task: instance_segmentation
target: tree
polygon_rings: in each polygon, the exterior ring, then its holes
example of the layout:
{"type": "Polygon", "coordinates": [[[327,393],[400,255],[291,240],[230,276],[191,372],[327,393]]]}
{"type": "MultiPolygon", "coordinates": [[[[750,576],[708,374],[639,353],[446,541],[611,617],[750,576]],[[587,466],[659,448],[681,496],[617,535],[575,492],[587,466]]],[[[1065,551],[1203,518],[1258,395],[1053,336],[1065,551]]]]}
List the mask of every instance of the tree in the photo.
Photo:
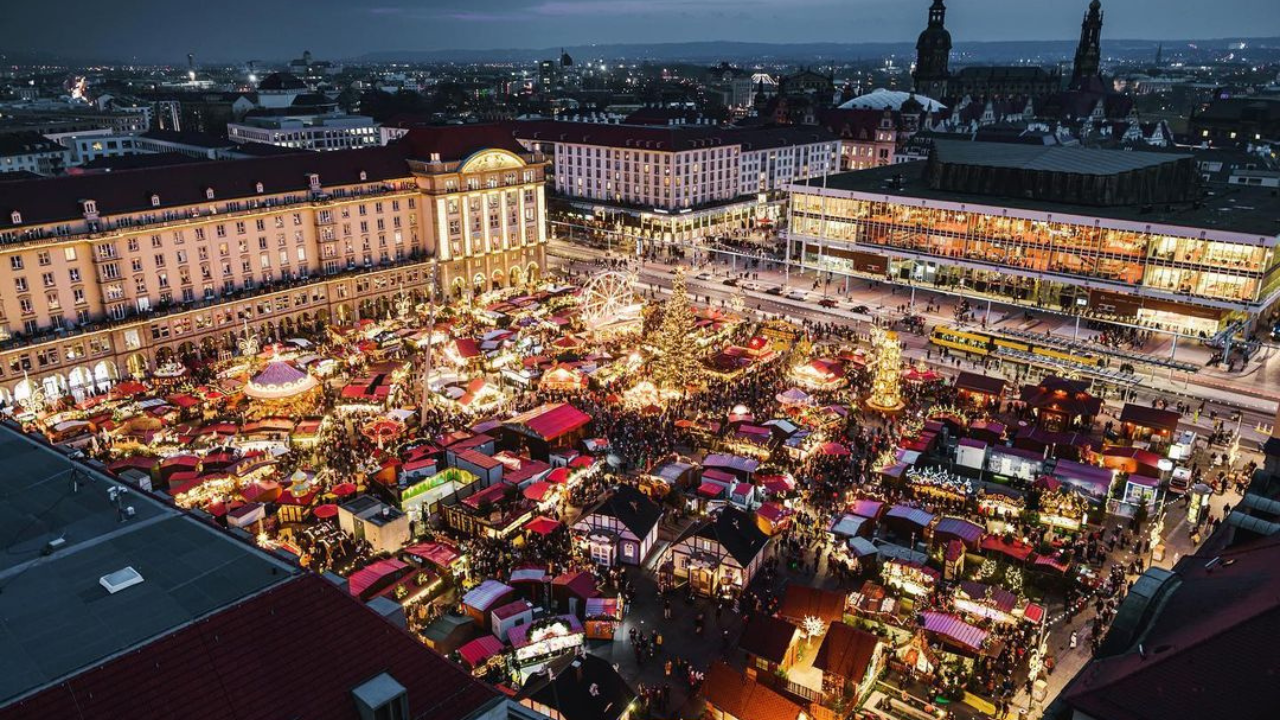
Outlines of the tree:
{"type": "Polygon", "coordinates": [[[659,353],[651,365],[653,383],[663,390],[674,390],[683,392],[687,385],[697,379],[699,365],[695,345],[692,341],[694,329],[694,318],[687,293],[683,268],[678,268],[672,282],[672,294],[665,304],[661,323],[653,341],[659,353]]]}

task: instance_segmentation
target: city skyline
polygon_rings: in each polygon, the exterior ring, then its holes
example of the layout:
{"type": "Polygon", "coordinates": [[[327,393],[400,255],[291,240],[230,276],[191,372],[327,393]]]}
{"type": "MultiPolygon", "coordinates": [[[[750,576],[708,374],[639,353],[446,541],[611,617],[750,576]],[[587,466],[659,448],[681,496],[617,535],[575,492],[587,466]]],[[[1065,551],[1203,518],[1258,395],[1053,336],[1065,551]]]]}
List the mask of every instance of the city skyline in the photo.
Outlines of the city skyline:
{"type": "MultiPolygon", "coordinates": [[[[141,1],[103,17],[82,0],[72,0],[59,24],[39,21],[37,6],[19,6],[8,11],[15,25],[30,28],[8,51],[22,53],[62,46],[57,55],[67,58],[148,62],[179,62],[190,52],[210,62],[285,59],[281,47],[309,47],[319,56],[349,58],[365,55],[449,50],[496,51],[594,44],[653,44],[730,41],[787,44],[913,42],[929,5],[925,1],[869,0],[841,3],[830,0],[800,0],[783,4],[754,0],[714,0],[691,6],[670,0],[606,2],[594,0],[489,0],[467,4],[452,1],[348,3],[322,0],[303,15],[284,3],[237,0],[206,7],[182,8],[141,1]],[[199,26],[198,35],[184,30],[199,26]],[[73,45],[61,41],[74,36],[73,45]]],[[[1112,0],[1104,5],[1109,39],[1178,40],[1280,37],[1280,13],[1268,12],[1266,0],[1225,0],[1210,7],[1179,0],[1155,15],[1138,0],[1112,0]]],[[[1011,0],[984,0],[980,3],[952,3],[947,23],[959,43],[1074,39],[1087,3],[1030,3],[1011,0]]]]}

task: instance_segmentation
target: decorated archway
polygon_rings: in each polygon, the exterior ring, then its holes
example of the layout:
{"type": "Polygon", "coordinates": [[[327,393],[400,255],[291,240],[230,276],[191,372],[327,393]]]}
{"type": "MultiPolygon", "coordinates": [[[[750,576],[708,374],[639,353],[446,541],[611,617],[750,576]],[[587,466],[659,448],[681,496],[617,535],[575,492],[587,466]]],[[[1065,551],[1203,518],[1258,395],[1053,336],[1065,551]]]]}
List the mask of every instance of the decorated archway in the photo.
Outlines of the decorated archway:
{"type": "Polygon", "coordinates": [[[114,362],[109,360],[104,360],[96,364],[93,371],[94,385],[99,392],[106,392],[118,381],[119,377],[118,369],[114,362]]]}
{"type": "Polygon", "coordinates": [[[527,279],[530,284],[536,283],[540,281],[540,271],[538,263],[530,262],[527,268],[527,279]]]}
{"type": "Polygon", "coordinates": [[[505,276],[504,272],[500,269],[495,269],[491,275],[491,287],[494,289],[499,289],[504,286],[505,276]]]}
{"type": "Polygon", "coordinates": [[[474,291],[476,294],[483,293],[486,289],[486,281],[485,276],[481,273],[477,273],[472,280],[474,291]]]}
{"type": "Polygon", "coordinates": [[[60,374],[56,373],[43,378],[42,383],[46,398],[50,401],[60,399],[68,393],[68,386],[66,378],[60,374]]]}
{"type": "Polygon", "coordinates": [[[126,361],[126,369],[128,374],[135,379],[141,379],[145,377],[149,370],[148,362],[145,356],[140,353],[136,353],[129,356],[126,361]]]}
{"type": "Polygon", "coordinates": [[[172,348],[163,345],[156,350],[155,359],[157,366],[162,366],[170,363],[175,360],[175,354],[172,348]]]}
{"type": "Polygon", "coordinates": [[[523,267],[516,265],[511,268],[510,275],[510,282],[512,287],[522,287],[525,283],[525,273],[523,267]]]}
{"type": "Polygon", "coordinates": [[[456,298],[460,298],[466,290],[466,284],[464,279],[460,277],[455,277],[451,284],[451,292],[456,298]]]}
{"type": "Polygon", "coordinates": [[[29,378],[25,378],[15,386],[12,396],[14,402],[20,404],[28,400],[36,391],[37,383],[29,378]]]}
{"type": "Polygon", "coordinates": [[[78,401],[84,400],[85,396],[93,392],[95,388],[93,373],[86,367],[76,367],[71,370],[68,375],[68,388],[73,397],[78,401]]]}

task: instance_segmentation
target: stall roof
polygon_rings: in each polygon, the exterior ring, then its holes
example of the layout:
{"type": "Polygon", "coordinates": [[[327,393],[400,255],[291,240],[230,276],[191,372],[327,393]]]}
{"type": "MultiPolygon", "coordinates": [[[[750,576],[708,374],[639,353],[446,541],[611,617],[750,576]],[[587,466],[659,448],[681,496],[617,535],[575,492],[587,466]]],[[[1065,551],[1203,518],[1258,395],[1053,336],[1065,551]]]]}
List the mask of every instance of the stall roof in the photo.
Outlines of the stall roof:
{"type": "Polygon", "coordinates": [[[494,604],[515,591],[509,586],[494,579],[488,579],[465,594],[463,598],[463,604],[481,611],[488,611],[494,604]]]}
{"type": "Polygon", "coordinates": [[[352,573],[348,579],[348,589],[351,595],[358,596],[382,579],[408,567],[407,564],[397,559],[383,559],[370,564],[352,573]]]}
{"type": "Polygon", "coordinates": [[[447,568],[462,555],[456,548],[449,544],[441,542],[425,542],[406,547],[405,552],[414,556],[428,561],[440,568],[447,568]]]}
{"type": "Polygon", "coordinates": [[[851,680],[858,684],[863,678],[873,659],[880,642],[878,636],[864,630],[855,628],[842,622],[832,622],[813,662],[814,667],[826,673],[851,680]]]}
{"type": "Polygon", "coordinates": [[[851,514],[847,514],[843,516],[832,525],[830,532],[836,535],[842,535],[848,537],[858,535],[863,525],[867,522],[868,518],[851,514]]]}
{"type": "Polygon", "coordinates": [[[1018,599],[1015,594],[1001,587],[988,585],[974,581],[965,580],[960,583],[961,589],[970,599],[977,600],[987,599],[998,609],[1009,614],[1016,607],[1018,599]]]}
{"type": "Polygon", "coordinates": [[[961,371],[955,381],[955,387],[960,390],[998,396],[1003,393],[1007,382],[1003,379],[965,371],[961,371]]]}
{"type": "Polygon", "coordinates": [[[961,539],[967,544],[976,546],[981,540],[984,534],[983,527],[964,519],[951,517],[943,517],[934,528],[935,535],[940,534],[949,535],[961,539]]]}
{"type": "Polygon", "coordinates": [[[947,637],[973,650],[980,650],[989,632],[965,622],[960,618],[952,614],[930,611],[925,611],[921,613],[924,629],[947,637]]]}
{"type": "Polygon", "coordinates": [[[494,635],[490,634],[474,639],[457,649],[462,659],[469,667],[474,668],[478,667],[486,662],[491,658],[503,652],[505,646],[501,640],[494,635]]]}
{"type": "Polygon", "coordinates": [[[1172,434],[1176,432],[1181,415],[1177,412],[1159,409],[1143,405],[1129,403],[1124,406],[1119,421],[1154,430],[1166,432],[1172,434]]]}
{"type": "Polygon", "coordinates": [[[854,501],[849,509],[851,513],[858,516],[870,519],[874,519],[878,517],[883,510],[885,503],[881,501],[863,498],[854,501]]]}
{"type": "Polygon", "coordinates": [[[921,509],[904,505],[895,505],[886,513],[886,518],[901,519],[923,527],[928,526],[933,520],[933,515],[921,509]]]}
{"type": "Polygon", "coordinates": [[[711,454],[706,456],[703,462],[704,467],[723,469],[744,473],[754,473],[760,464],[757,460],[739,456],[723,454],[711,454]]]}
{"type": "Polygon", "coordinates": [[[551,403],[543,405],[521,414],[507,421],[504,425],[518,429],[546,441],[552,441],[584,427],[592,421],[591,416],[568,403],[551,403]]]}

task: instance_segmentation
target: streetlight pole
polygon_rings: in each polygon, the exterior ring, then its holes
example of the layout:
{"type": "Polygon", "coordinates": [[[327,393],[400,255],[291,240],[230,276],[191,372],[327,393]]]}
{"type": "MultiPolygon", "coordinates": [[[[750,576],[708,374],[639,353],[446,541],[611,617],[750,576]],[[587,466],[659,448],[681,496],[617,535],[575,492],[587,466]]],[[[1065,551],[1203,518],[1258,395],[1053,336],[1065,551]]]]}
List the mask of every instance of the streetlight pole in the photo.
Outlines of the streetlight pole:
{"type": "Polygon", "coordinates": [[[420,406],[420,425],[425,428],[427,420],[427,413],[430,390],[429,380],[433,369],[433,357],[434,331],[436,315],[436,285],[438,266],[438,258],[435,258],[429,271],[428,291],[429,297],[428,330],[426,352],[426,356],[423,367],[420,406]]]}

